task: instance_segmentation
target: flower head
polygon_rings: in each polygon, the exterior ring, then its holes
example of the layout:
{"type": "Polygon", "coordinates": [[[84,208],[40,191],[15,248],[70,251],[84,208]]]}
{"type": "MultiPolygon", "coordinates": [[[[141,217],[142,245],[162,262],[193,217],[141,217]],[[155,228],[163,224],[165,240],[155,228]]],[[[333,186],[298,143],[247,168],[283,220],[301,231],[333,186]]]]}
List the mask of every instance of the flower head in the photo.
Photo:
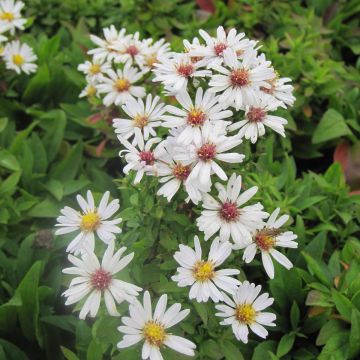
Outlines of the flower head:
{"type": "Polygon", "coordinates": [[[220,242],[217,237],[211,244],[209,255],[205,261],[202,257],[202,251],[198,237],[195,235],[194,240],[195,250],[188,246],[182,245],[179,246],[180,250],[175,253],[174,258],[181,265],[177,269],[177,274],[172,276],[172,280],[177,282],[179,287],[183,287],[190,286],[189,299],[195,299],[199,302],[207,302],[209,298],[216,302],[223,299],[223,295],[220,289],[232,294],[241,282],[230,275],[237,275],[241,272],[236,269],[226,269],[216,270],[231,254],[232,248],[230,242],[220,242]]]}
{"type": "Polygon", "coordinates": [[[23,71],[24,73],[29,74],[35,72],[37,68],[37,64],[32,63],[37,60],[37,56],[33,52],[32,48],[26,44],[22,44],[16,40],[6,44],[3,54],[4,60],[5,60],[6,68],[14,71],[19,74],[23,71]]]}
{"type": "Polygon", "coordinates": [[[71,282],[69,287],[63,294],[67,299],[65,304],[70,305],[80,301],[87,296],[87,298],[81,309],[79,316],[80,319],[85,319],[89,312],[91,317],[95,317],[99,309],[102,296],[104,296],[105,303],[108,313],[113,316],[120,316],[115,305],[125,301],[131,302],[139,293],[142,289],[130,283],[116,279],[116,275],[130,263],[134,255],[134,252],[121,258],[127,248],[122,246],[114,255],[114,241],[110,240],[101,262],[101,264],[93,251],[87,249],[80,259],[72,255],[67,256],[69,260],[74,266],[63,270],[63,273],[77,276],[71,282]]]}
{"type": "Polygon", "coordinates": [[[118,199],[113,200],[108,204],[110,194],[109,191],[105,192],[101,199],[98,208],[95,204],[91,191],[87,191],[87,201],[81,195],[77,195],[77,200],[82,212],[79,212],[67,206],[60,211],[62,215],[57,218],[58,224],[54,225],[61,228],[55,231],[55,235],[60,235],[78,231],[78,235],[74,238],[65,251],[77,254],[81,251],[82,253],[87,248],[93,251],[94,247],[95,233],[104,242],[108,244],[111,240],[115,239],[115,234],[122,232],[118,225],[121,221],[121,218],[110,220],[108,220],[120,207],[118,199]]]}
{"type": "Polygon", "coordinates": [[[25,4],[21,1],[7,0],[0,0],[0,32],[10,31],[11,34],[14,35],[16,29],[24,30],[24,24],[26,23],[26,19],[22,18],[21,11],[25,4]]]}
{"type": "Polygon", "coordinates": [[[129,306],[130,317],[123,317],[122,320],[123,325],[118,327],[119,331],[125,334],[122,341],[117,344],[118,348],[125,348],[143,341],[142,352],[142,359],[159,360],[163,359],[160,351],[161,347],[168,347],[180,353],[190,356],[194,356],[194,350],[196,346],[194,343],[182,337],[174,335],[168,332],[169,328],[179,323],[189,314],[190,310],[181,310],[181,304],[175,303],[166,310],[167,304],[167,295],[165,294],[160,297],[153,313],[150,295],[148,291],[145,291],[142,305],[136,298],[129,306]]]}
{"type": "Polygon", "coordinates": [[[224,293],[224,300],[225,304],[220,304],[215,306],[218,311],[215,315],[225,319],[219,324],[227,326],[231,324],[233,332],[238,340],[247,343],[248,341],[249,328],[256,334],[262,338],[267,338],[268,332],[263,326],[276,326],[273,322],[276,318],[275,314],[261,311],[272,305],[274,299],[269,297],[268,292],[258,296],[261,290],[261,285],[255,286],[255,284],[244,281],[238,288],[231,299],[224,293]]]}

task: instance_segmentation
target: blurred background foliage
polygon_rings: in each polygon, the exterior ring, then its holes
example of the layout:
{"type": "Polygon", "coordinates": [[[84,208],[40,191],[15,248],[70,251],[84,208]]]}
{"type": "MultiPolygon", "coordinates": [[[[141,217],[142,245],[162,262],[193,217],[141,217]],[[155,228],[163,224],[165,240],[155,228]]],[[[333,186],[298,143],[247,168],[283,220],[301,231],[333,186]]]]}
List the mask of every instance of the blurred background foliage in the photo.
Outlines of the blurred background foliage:
{"type": "MultiPolygon", "coordinates": [[[[273,309],[277,314],[277,325],[265,342],[253,336],[247,345],[237,343],[229,329],[219,327],[212,304],[202,305],[191,302],[192,315],[181,326],[198,345],[198,359],[255,360],[276,359],[327,360],[357,359],[360,355],[360,205],[360,149],[358,144],[360,99],[360,4],[358,0],[259,1],[121,0],[28,0],[25,15],[31,19],[23,38],[33,46],[39,58],[39,70],[33,77],[15,76],[0,69],[0,183],[0,359],[22,360],[27,359],[139,359],[138,348],[117,352],[115,345],[121,336],[116,329],[120,320],[103,315],[95,321],[80,321],[60,296],[67,281],[60,272],[67,262],[64,247],[69,239],[54,238],[52,229],[60,208],[73,203],[75,194],[90,188],[100,195],[106,190],[121,199],[123,228],[119,241],[136,252],[130,276],[138,284],[158,295],[167,292],[172,300],[184,302],[188,292],[169,280],[176,266],[171,256],[180,242],[192,237],[196,230],[194,223],[198,210],[177,202],[168,203],[162,198],[156,197],[156,179],[149,179],[135,188],[129,178],[122,178],[122,162],[118,157],[119,144],[112,133],[111,121],[115,114],[77,97],[86,82],[76,68],[85,58],[86,49],[90,47],[89,32],[100,34],[103,27],[111,24],[157,39],[164,36],[179,51],[182,47],[182,39],[196,37],[199,27],[213,32],[217,26],[234,27],[261,42],[262,48],[281,75],[292,78],[297,100],[291,111],[281,114],[289,120],[286,140],[270,134],[255,146],[246,145],[244,151],[254,160],[235,170],[244,176],[246,186],[259,185],[258,198],[270,212],[277,206],[292,215],[291,229],[299,235],[299,251],[289,251],[288,255],[295,265],[292,272],[276,267],[276,278],[270,282],[258,266],[245,268],[248,279],[264,286],[275,299],[273,309]]],[[[237,267],[244,266],[239,253],[230,260],[237,267]]],[[[186,359],[171,352],[167,359],[186,359]]]]}

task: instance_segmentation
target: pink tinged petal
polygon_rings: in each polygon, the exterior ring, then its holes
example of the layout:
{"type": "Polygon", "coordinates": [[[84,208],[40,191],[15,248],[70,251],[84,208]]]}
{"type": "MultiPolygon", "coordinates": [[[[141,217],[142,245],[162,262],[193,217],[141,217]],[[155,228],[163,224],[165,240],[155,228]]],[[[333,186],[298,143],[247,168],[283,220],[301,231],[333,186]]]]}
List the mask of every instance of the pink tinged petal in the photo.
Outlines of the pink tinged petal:
{"type": "Polygon", "coordinates": [[[116,305],[112,295],[111,295],[110,291],[106,289],[104,292],[104,294],[105,304],[109,314],[112,316],[120,316],[116,308],[116,305]]]}
{"type": "Polygon", "coordinates": [[[262,259],[263,265],[267,274],[268,274],[269,278],[273,279],[274,277],[274,266],[271,258],[268,252],[261,252],[262,259]]]}

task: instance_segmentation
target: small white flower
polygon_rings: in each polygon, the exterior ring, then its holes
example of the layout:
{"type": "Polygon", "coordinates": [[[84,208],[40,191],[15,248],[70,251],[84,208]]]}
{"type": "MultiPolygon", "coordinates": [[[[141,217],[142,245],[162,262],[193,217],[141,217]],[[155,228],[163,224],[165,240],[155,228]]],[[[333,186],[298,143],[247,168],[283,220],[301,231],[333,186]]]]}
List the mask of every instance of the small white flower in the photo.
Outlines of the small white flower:
{"type": "Polygon", "coordinates": [[[208,70],[199,70],[199,66],[197,63],[193,63],[191,57],[187,54],[180,54],[178,53],[168,58],[162,63],[158,64],[159,63],[154,64],[154,68],[153,71],[155,75],[154,82],[162,82],[168,91],[175,94],[186,89],[189,79],[193,79],[197,77],[203,77],[211,75],[211,72],[208,70]]]}
{"type": "Polygon", "coordinates": [[[180,188],[183,185],[192,202],[196,204],[201,200],[201,192],[189,182],[187,180],[191,170],[190,166],[174,160],[176,143],[170,135],[167,139],[160,144],[164,150],[158,159],[156,165],[157,175],[159,178],[159,182],[163,184],[158,190],[157,194],[166,197],[169,202],[180,188]]]}
{"type": "Polygon", "coordinates": [[[22,18],[21,11],[25,4],[21,1],[7,0],[0,0],[0,32],[10,31],[10,34],[13,35],[15,34],[15,30],[17,29],[24,30],[24,24],[26,23],[26,19],[22,18]]]}
{"type": "Polygon", "coordinates": [[[160,350],[162,347],[166,346],[180,353],[190,356],[194,356],[194,349],[197,347],[194,343],[182,337],[170,334],[167,330],[180,322],[189,314],[190,310],[181,310],[181,304],[175,303],[166,310],[167,304],[167,295],[165,294],[159,298],[153,314],[150,295],[148,291],[145,291],[142,305],[137,299],[129,305],[129,309],[130,317],[122,317],[122,322],[124,325],[118,327],[119,331],[125,334],[122,340],[116,346],[121,349],[131,346],[143,341],[141,358],[144,360],[148,359],[153,360],[163,360],[160,350]]]}
{"type": "Polygon", "coordinates": [[[262,295],[258,296],[261,290],[261,285],[255,286],[255,284],[244,281],[239,287],[231,300],[225,293],[224,296],[225,304],[214,305],[219,312],[214,315],[224,318],[224,320],[219,324],[227,326],[231,325],[234,334],[236,338],[244,343],[248,342],[249,327],[257,336],[265,339],[269,333],[263,326],[274,326],[276,325],[272,322],[276,320],[276,314],[261,311],[273,304],[274,299],[269,297],[269,293],[263,293],[262,295]]]}
{"type": "Polygon", "coordinates": [[[141,98],[146,95],[144,87],[132,85],[136,82],[142,77],[142,73],[138,72],[134,67],[131,67],[130,63],[126,63],[123,70],[119,69],[115,72],[114,70],[108,70],[105,74],[109,77],[104,76],[101,78],[101,82],[97,86],[98,91],[102,94],[106,94],[103,100],[104,106],[109,106],[113,104],[118,105],[125,104],[128,100],[136,98],[141,98]]]}
{"type": "Polygon", "coordinates": [[[242,207],[248,201],[254,196],[258,189],[256,185],[240,194],[242,180],[240,175],[238,176],[234,173],[230,178],[227,184],[226,188],[217,182],[215,185],[218,191],[218,197],[219,201],[214,199],[210,194],[203,194],[203,208],[206,209],[201,212],[201,216],[197,220],[197,225],[200,231],[205,233],[205,241],[219,231],[221,241],[229,241],[230,237],[237,247],[247,245],[252,240],[252,232],[263,227],[265,223],[262,221],[270,215],[263,211],[263,206],[259,203],[242,207]]]}
{"type": "Polygon", "coordinates": [[[292,268],[292,264],[288,258],[276,249],[276,247],[297,248],[298,244],[293,240],[297,239],[297,235],[290,231],[281,232],[280,227],[286,223],[289,218],[289,215],[283,215],[277,219],[280,210],[278,207],[270,216],[264,227],[256,231],[253,235],[253,242],[246,247],[243,255],[243,259],[246,263],[250,263],[254,258],[257,251],[261,252],[263,265],[267,274],[270,278],[274,278],[274,267],[271,256],[279,263],[288,269],[292,268]]]}
{"type": "Polygon", "coordinates": [[[165,43],[165,39],[160,39],[153,44],[144,49],[144,71],[149,71],[153,68],[155,63],[161,63],[165,61],[170,55],[170,44],[166,42],[165,43]]]}
{"type": "Polygon", "coordinates": [[[132,143],[135,147],[138,144],[143,144],[144,140],[148,140],[150,136],[156,136],[155,128],[162,124],[161,117],[165,112],[165,106],[163,103],[159,103],[160,98],[157,96],[153,99],[151,94],[148,94],[145,104],[142,99],[131,99],[125,103],[122,107],[124,111],[131,119],[119,118],[113,119],[113,124],[116,133],[120,134],[123,138],[128,139],[134,136],[132,143]]]}
{"type": "Polygon", "coordinates": [[[168,105],[167,110],[171,115],[165,115],[161,118],[164,120],[163,126],[172,128],[175,127],[182,127],[182,130],[178,137],[178,142],[184,145],[188,145],[194,141],[197,143],[201,142],[201,128],[206,124],[224,120],[225,118],[229,118],[233,113],[229,110],[223,110],[223,105],[218,102],[219,97],[214,94],[206,90],[205,94],[200,86],[197,90],[195,98],[195,103],[194,105],[187,90],[177,93],[176,98],[183,108],[182,110],[174,106],[168,105]]]}
{"type": "Polygon", "coordinates": [[[177,153],[174,160],[182,161],[185,165],[189,165],[193,166],[190,174],[188,180],[193,182],[202,191],[209,192],[211,185],[211,176],[214,172],[221,180],[227,180],[227,176],[223,169],[218,165],[217,161],[221,161],[229,163],[238,163],[242,162],[245,156],[243,154],[235,153],[224,153],[227,151],[239,145],[242,141],[239,136],[225,136],[225,132],[224,123],[217,122],[214,124],[207,124],[201,128],[201,139],[185,147],[180,145],[177,149],[177,153]]]}
{"type": "Polygon", "coordinates": [[[231,49],[227,49],[223,51],[224,63],[222,66],[218,65],[213,68],[222,74],[213,75],[209,83],[210,91],[217,93],[221,91],[221,95],[219,101],[234,107],[238,110],[241,109],[253,99],[255,92],[260,90],[260,87],[270,88],[270,86],[267,82],[267,80],[274,78],[275,74],[270,62],[268,61],[258,63],[255,50],[247,50],[244,54],[242,60],[238,60],[235,52],[231,49]]]}
{"type": "Polygon", "coordinates": [[[99,47],[89,50],[88,53],[89,55],[93,55],[95,61],[107,61],[111,62],[111,61],[116,59],[119,55],[118,51],[114,47],[120,42],[126,41],[126,39],[131,35],[126,35],[126,29],[122,29],[118,32],[113,24],[109,27],[103,29],[104,39],[94,35],[90,35],[91,41],[99,47]]]}
{"type": "Polygon", "coordinates": [[[62,215],[57,218],[58,224],[54,225],[61,228],[55,231],[55,235],[62,235],[76,231],[80,231],[78,235],[71,241],[66,250],[68,252],[77,254],[84,251],[85,248],[94,249],[95,232],[105,244],[107,244],[116,238],[114,234],[120,233],[121,229],[116,225],[121,222],[121,218],[110,220],[108,220],[120,207],[118,199],[114,199],[108,204],[110,194],[109,191],[105,192],[101,199],[98,207],[95,206],[94,199],[91,191],[87,191],[87,202],[81,195],[77,195],[77,201],[81,208],[81,213],[67,206],[61,210],[62,215]]]}
{"type": "Polygon", "coordinates": [[[100,79],[106,71],[107,71],[111,68],[111,64],[100,60],[95,60],[91,61],[85,61],[85,63],[79,64],[77,70],[83,72],[87,77],[87,79],[95,81],[96,80],[100,79]]]}
{"type": "Polygon", "coordinates": [[[285,132],[284,125],[287,124],[287,120],[278,116],[271,115],[268,113],[275,110],[280,106],[282,106],[282,102],[278,101],[272,96],[258,91],[251,100],[245,107],[245,119],[228,126],[229,131],[240,129],[239,134],[240,137],[244,137],[251,140],[252,144],[259,140],[257,139],[265,134],[265,126],[267,126],[285,138],[285,132]]]}
{"type": "Polygon", "coordinates": [[[94,97],[99,97],[99,93],[96,86],[98,84],[95,80],[87,79],[88,82],[84,89],[83,89],[79,95],[80,98],[85,97],[91,97],[96,96],[94,97]]]}
{"type": "Polygon", "coordinates": [[[217,34],[216,38],[210,36],[206,31],[202,30],[198,31],[203,39],[204,39],[206,43],[206,47],[195,49],[191,52],[192,55],[199,56],[203,57],[201,64],[209,67],[210,69],[216,65],[221,65],[223,62],[223,56],[224,50],[229,48],[233,50],[238,57],[239,57],[248,49],[252,48],[256,45],[256,41],[251,41],[245,37],[245,33],[237,33],[236,29],[231,29],[227,34],[222,26],[217,27],[217,34]]]}
{"type": "Polygon", "coordinates": [[[265,87],[261,87],[260,90],[266,93],[271,95],[284,104],[284,107],[289,106],[293,106],[294,103],[296,99],[293,95],[292,92],[293,94],[294,87],[290,84],[286,84],[292,80],[289,78],[280,78],[276,77],[273,79],[271,79],[267,81],[270,86],[269,88],[265,87]]]}
{"type": "Polygon", "coordinates": [[[155,161],[160,158],[161,154],[164,150],[158,146],[153,150],[151,149],[153,145],[161,141],[161,138],[153,138],[144,143],[137,144],[138,148],[129,143],[127,140],[120,136],[117,137],[121,143],[126,149],[120,151],[119,155],[122,156],[122,153],[126,153],[125,158],[127,165],[123,169],[124,174],[128,174],[132,170],[137,172],[134,180],[134,184],[138,184],[141,180],[145,174],[150,175],[156,175],[156,166],[155,161]]]}
{"type": "Polygon", "coordinates": [[[4,60],[5,60],[6,68],[14,71],[19,74],[23,71],[24,73],[29,74],[35,72],[38,66],[32,62],[37,61],[37,56],[33,53],[33,49],[26,44],[22,44],[16,40],[6,44],[3,54],[4,60]]]}
{"type": "Polygon", "coordinates": [[[111,316],[120,316],[116,308],[116,303],[119,304],[124,301],[131,302],[139,293],[143,289],[132,284],[115,278],[116,274],[126,267],[133,259],[134,253],[129,254],[122,258],[121,257],[126,250],[126,247],[121,247],[114,255],[114,241],[111,240],[104,254],[101,264],[93,251],[86,250],[81,259],[71,255],[68,256],[69,261],[75,266],[62,270],[66,274],[76,275],[76,277],[72,280],[68,289],[63,294],[67,299],[64,305],[70,305],[75,303],[86,297],[87,298],[80,311],[79,318],[84,320],[89,312],[91,317],[95,317],[99,309],[102,295],[104,295],[105,304],[108,312],[111,316]]]}
{"type": "Polygon", "coordinates": [[[180,251],[175,252],[174,259],[181,265],[177,269],[178,274],[172,276],[172,280],[178,283],[178,287],[185,287],[190,286],[189,299],[196,299],[197,302],[207,302],[209,298],[216,302],[220,300],[224,301],[223,293],[219,291],[219,288],[233,295],[237,287],[240,283],[240,281],[230,276],[237,275],[241,272],[236,269],[227,269],[215,270],[230,256],[232,249],[230,242],[224,242],[220,243],[218,237],[212,242],[207,260],[202,260],[202,251],[198,237],[195,235],[194,240],[195,252],[191,247],[183,245],[179,245],[180,251]]]}

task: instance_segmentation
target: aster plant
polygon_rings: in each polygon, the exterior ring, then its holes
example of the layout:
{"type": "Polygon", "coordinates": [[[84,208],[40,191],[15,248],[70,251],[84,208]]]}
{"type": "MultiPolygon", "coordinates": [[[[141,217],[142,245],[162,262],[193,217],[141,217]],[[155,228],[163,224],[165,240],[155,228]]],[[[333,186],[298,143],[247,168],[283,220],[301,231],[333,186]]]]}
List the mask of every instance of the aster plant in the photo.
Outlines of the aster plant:
{"type": "MultiPolygon", "coordinates": [[[[113,119],[114,132],[119,140],[119,155],[123,162],[123,173],[135,187],[143,186],[141,191],[150,191],[149,185],[152,179],[158,179],[157,196],[165,198],[179,212],[186,208],[191,210],[187,214],[193,223],[193,236],[181,238],[172,260],[168,253],[158,254],[155,246],[148,255],[152,262],[158,255],[167,269],[171,269],[169,276],[183,294],[183,304],[175,303],[166,311],[167,303],[173,301],[171,296],[162,293],[153,313],[150,293],[145,290],[142,303],[136,298],[141,290],[139,286],[114,278],[127,265],[131,279],[137,278],[131,271],[130,254],[121,259],[124,247],[113,254],[121,240],[119,224],[121,219],[115,215],[120,206],[117,200],[109,201],[109,192],[105,193],[97,207],[90,191],[86,200],[79,195],[80,212],[66,206],[59,217],[57,235],[76,233],[76,237],[68,240],[69,261],[76,266],[63,271],[76,276],[64,294],[69,305],[87,298],[80,311],[80,318],[97,315],[103,293],[107,312],[112,316],[120,316],[127,311],[117,305],[123,301],[128,302],[129,317],[124,316],[118,330],[125,335],[118,345],[119,350],[142,342],[141,359],[163,360],[162,350],[167,347],[189,356],[196,355],[196,345],[185,338],[170,333],[168,329],[191,315],[190,310],[180,310],[195,303],[211,302],[217,317],[223,318],[220,324],[231,327],[236,339],[244,343],[248,342],[249,330],[263,339],[269,334],[265,327],[275,326],[276,314],[262,311],[276,301],[266,293],[260,295],[261,286],[248,282],[246,266],[260,255],[267,275],[272,279],[275,275],[272,258],[289,270],[293,265],[279,249],[297,247],[296,234],[283,228],[290,215],[280,215],[280,209],[266,209],[261,202],[261,187],[254,185],[249,188],[244,163],[249,164],[249,143],[255,144],[268,134],[267,128],[284,137],[287,120],[275,114],[278,108],[287,109],[294,104],[293,88],[288,78],[281,78],[265,55],[259,52],[258,42],[247,38],[235,29],[217,28],[216,37],[200,29],[200,39],[184,40],[184,53],[174,52],[164,40],[141,39],[139,33],[128,34],[125,28],[118,31],[113,25],[103,30],[104,37],[90,36],[96,47],[87,53],[92,57],[77,68],[86,75],[87,84],[80,96],[87,96],[121,114],[113,119]],[[95,254],[105,243],[107,247],[100,265],[95,254]]],[[[136,240],[130,249],[136,253],[136,240]]]]}

